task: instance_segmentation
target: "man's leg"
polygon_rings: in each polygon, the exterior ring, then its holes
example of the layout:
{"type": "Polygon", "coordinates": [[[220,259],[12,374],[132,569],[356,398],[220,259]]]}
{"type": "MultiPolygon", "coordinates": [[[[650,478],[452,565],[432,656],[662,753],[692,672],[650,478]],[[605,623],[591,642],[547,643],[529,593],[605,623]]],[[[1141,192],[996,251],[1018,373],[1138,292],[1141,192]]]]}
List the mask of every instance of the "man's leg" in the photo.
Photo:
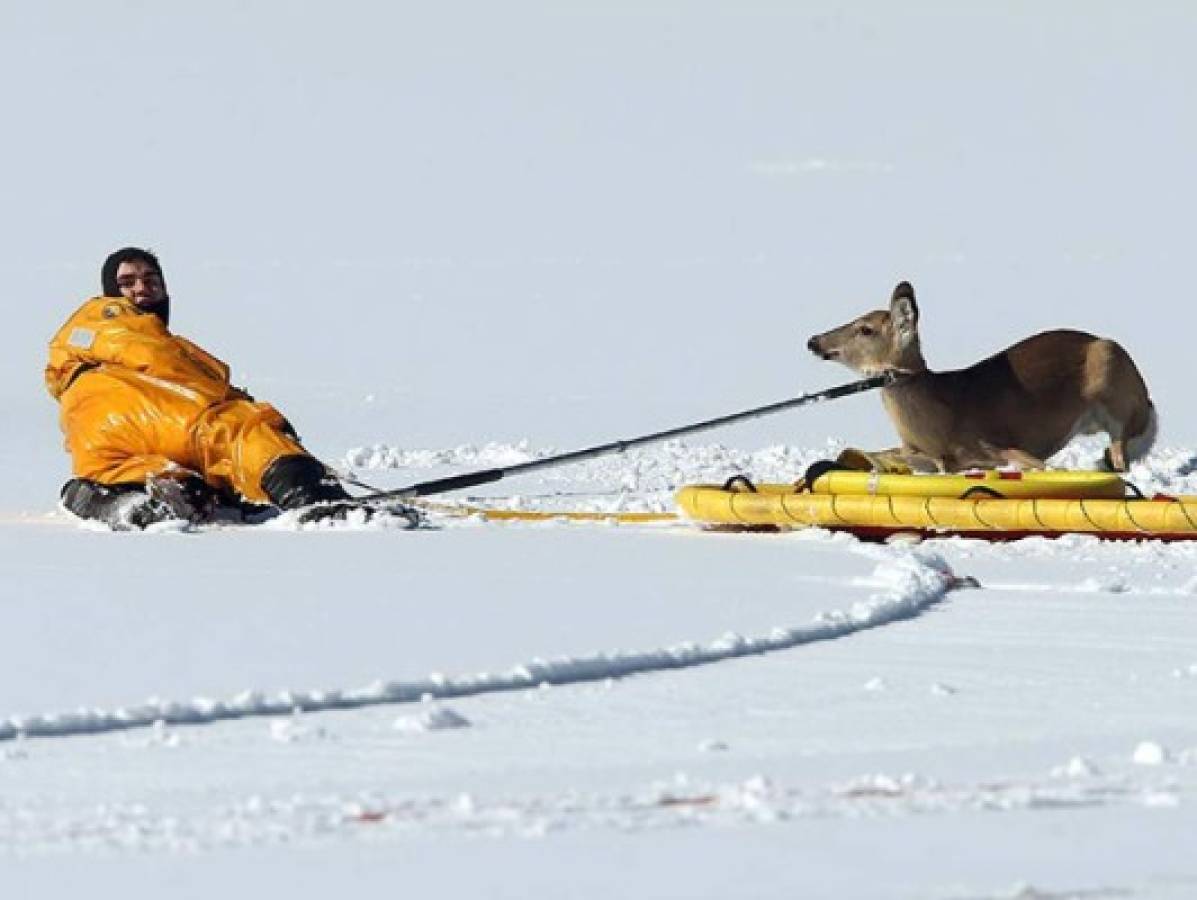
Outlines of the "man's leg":
{"type": "Polygon", "coordinates": [[[227,485],[243,497],[255,503],[267,502],[287,510],[314,503],[350,499],[348,494],[333,475],[299,443],[283,416],[269,404],[235,401],[215,408],[204,415],[196,429],[195,440],[197,452],[203,462],[205,478],[212,482],[227,485]]]}
{"type": "Polygon", "coordinates": [[[186,430],[177,425],[179,417],[171,405],[178,402],[174,396],[101,369],[83,374],[62,397],[61,419],[75,477],[61,491],[62,506],[78,517],[100,521],[117,530],[139,529],[167,519],[205,520],[214,505],[215,493],[195,472],[188,454],[189,441],[186,430]]]}

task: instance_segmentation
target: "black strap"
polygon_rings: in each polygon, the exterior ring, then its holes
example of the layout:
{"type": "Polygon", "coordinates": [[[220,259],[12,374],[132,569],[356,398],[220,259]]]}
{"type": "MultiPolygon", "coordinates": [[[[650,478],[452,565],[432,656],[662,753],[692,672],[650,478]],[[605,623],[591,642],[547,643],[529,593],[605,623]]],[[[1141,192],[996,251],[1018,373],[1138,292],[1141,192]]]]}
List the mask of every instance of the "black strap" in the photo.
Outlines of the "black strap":
{"type": "Polygon", "coordinates": [[[727,479],[722,488],[725,491],[737,493],[757,493],[757,489],[753,483],[744,475],[736,475],[727,479]]]}
{"type": "Polygon", "coordinates": [[[808,489],[813,488],[813,484],[817,479],[830,472],[837,471],[857,471],[837,461],[827,460],[818,460],[807,467],[803,477],[803,481],[808,489]]]}
{"type": "Polygon", "coordinates": [[[62,392],[63,393],[73,385],[78,379],[82,375],[88,372],[100,368],[100,363],[86,363],[77,368],[70,376],[62,392]]]}

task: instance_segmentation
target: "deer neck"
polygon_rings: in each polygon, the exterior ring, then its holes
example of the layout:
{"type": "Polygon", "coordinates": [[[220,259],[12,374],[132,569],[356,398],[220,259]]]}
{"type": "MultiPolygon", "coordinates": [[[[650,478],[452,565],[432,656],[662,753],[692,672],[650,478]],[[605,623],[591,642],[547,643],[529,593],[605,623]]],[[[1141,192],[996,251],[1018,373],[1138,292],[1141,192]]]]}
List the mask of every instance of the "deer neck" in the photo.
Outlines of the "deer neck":
{"type": "Polygon", "coordinates": [[[891,366],[890,370],[903,375],[916,375],[923,374],[929,371],[921,350],[921,345],[916,337],[899,353],[891,366]]]}
{"type": "Polygon", "coordinates": [[[915,348],[913,354],[908,353],[898,360],[890,370],[899,376],[895,382],[882,389],[881,394],[882,403],[895,427],[905,449],[937,458],[943,456],[945,436],[951,432],[951,416],[947,415],[941,392],[941,386],[934,373],[929,370],[920,352],[915,348]]]}

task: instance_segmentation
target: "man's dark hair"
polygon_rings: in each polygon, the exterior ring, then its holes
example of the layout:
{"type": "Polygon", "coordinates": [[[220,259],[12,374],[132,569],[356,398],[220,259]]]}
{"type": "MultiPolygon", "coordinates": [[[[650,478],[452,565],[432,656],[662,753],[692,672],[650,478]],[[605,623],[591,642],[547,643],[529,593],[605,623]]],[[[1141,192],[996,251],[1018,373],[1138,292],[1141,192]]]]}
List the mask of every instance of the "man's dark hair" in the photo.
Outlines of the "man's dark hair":
{"type": "Polygon", "coordinates": [[[118,268],[122,263],[138,261],[145,263],[153,267],[162,278],[162,267],[156,255],[149,250],[137,247],[129,246],[117,250],[108,256],[102,267],[101,274],[102,289],[104,296],[117,297],[122,296],[116,278],[118,268]]]}
{"type": "MultiPolygon", "coordinates": [[[[139,261],[153,267],[163,282],[165,289],[165,279],[159,259],[151,250],[130,246],[117,250],[108,256],[101,269],[101,279],[103,296],[116,297],[122,296],[117,280],[117,271],[122,263],[139,261]]],[[[169,320],[169,296],[159,303],[153,304],[153,308],[146,306],[146,311],[155,313],[167,324],[169,320]]]]}

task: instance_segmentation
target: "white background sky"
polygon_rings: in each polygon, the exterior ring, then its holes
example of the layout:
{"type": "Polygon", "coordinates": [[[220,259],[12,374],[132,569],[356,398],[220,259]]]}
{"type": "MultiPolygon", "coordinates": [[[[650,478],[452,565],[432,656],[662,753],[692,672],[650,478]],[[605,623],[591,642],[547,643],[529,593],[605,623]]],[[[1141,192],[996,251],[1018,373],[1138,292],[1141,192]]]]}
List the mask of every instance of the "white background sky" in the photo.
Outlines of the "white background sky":
{"type": "MultiPolygon", "coordinates": [[[[32,427],[12,454],[54,461],[53,476],[65,474],[51,403],[39,383],[46,339],[81,299],[98,290],[98,263],[125,242],[160,250],[176,304],[174,327],[231,361],[238,378],[288,412],[320,453],[371,440],[433,446],[492,439],[575,446],[658,429],[848,380],[848,372],[807,356],[805,337],[885,301],[895,280],[909,277],[920,291],[927,358],[937,368],[961,366],[1040,328],[1068,325],[1118,337],[1139,361],[1162,413],[1164,442],[1192,441],[1190,345],[1197,320],[1192,294],[1197,13],[1191,4],[916,4],[418,3],[49,3],[0,6],[0,100],[7,135],[0,148],[0,262],[8,276],[4,398],[32,427]]],[[[731,442],[889,444],[893,434],[873,396],[717,435],[731,442]]]]}

